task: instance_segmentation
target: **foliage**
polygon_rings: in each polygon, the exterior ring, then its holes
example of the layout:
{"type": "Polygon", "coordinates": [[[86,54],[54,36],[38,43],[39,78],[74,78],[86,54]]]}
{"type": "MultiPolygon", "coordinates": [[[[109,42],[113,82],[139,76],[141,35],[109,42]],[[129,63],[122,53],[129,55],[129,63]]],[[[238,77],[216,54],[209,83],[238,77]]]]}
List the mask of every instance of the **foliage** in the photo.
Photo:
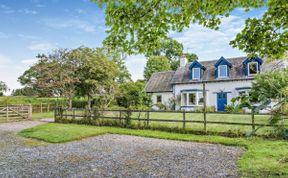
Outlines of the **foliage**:
{"type": "Polygon", "coordinates": [[[0,96],[3,96],[5,91],[6,93],[9,89],[7,85],[2,81],[0,81],[0,96]]]}
{"type": "Polygon", "coordinates": [[[39,96],[39,94],[37,90],[31,87],[26,87],[28,86],[21,88],[13,90],[11,95],[14,96],[31,96],[29,97],[39,96]]]}
{"type": "Polygon", "coordinates": [[[42,54],[37,56],[39,60],[37,63],[24,72],[25,73],[18,78],[21,84],[34,89],[40,93],[40,96],[62,96],[67,98],[69,108],[73,107],[72,106],[72,100],[75,95],[75,89],[76,85],[79,81],[76,71],[77,67],[77,61],[73,59],[69,50],[65,49],[57,49],[59,50],[54,50],[51,54],[47,55],[42,54]]]}
{"type": "MultiPolygon", "coordinates": [[[[249,95],[240,96],[232,99],[232,105],[228,107],[229,110],[235,112],[239,111],[245,107],[252,110],[252,112],[256,113],[263,109],[269,109],[269,106],[273,100],[276,104],[269,111],[273,114],[269,120],[269,124],[276,125],[282,120],[282,115],[288,113],[287,109],[288,99],[288,69],[273,71],[261,74],[255,76],[255,82],[253,82],[251,91],[250,91],[249,95]]],[[[276,129],[281,130],[282,136],[286,138],[286,134],[287,130],[283,125],[281,129],[278,125],[276,129]]],[[[259,128],[251,132],[252,136],[259,128]]]]}
{"type": "Polygon", "coordinates": [[[252,55],[256,53],[259,56],[271,57],[275,59],[282,57],[287,50],[287,2],[284,0],[269,0],[266,2],[263,0],[240,0],[232,1],[228,0],[216,1],[196,1],[160,0],[143,1],[139,0],[135,1],[115,0],[92,0],[100,5],[100,7],[105,5],[106,17],[106,25],[110,29],[106,30],[109,34],[104,43],[113,46],[121,46],[126,51],[130,53],[145,53],[148,51],[154,51],[161,47],[161,40],[166,39],[170,31],[175,31],[182,32],[184,28],[188,28],[193,22],[209,28],[217,30],[221,22],[221,18],[226,17],[236,8],[242,8],[248,11],[253,8],[257,8],[266,6],[268,10],[264,15],[262,19],[248,19],[244,30],[231,43],[233,47],[237,47],[252,55]]]}
{"type": "Polygon", "coordinates": [[[158,72],[171,70],[171,65],[170,67],[169,60],[164,56],[153,56],[149,57],[144,70],[144,77],[146,81],[148,81],[152,75],[154,73],[158,72]]]}
{"type": "Polygon", "coordinates": [[[139,109],[139,107],[144,106],[150,106],[151,100],[151,98],[149,94],[148,94],[144,91],[145,83],[141,81],[136,81],[138,82],[131,82],[124,84],[120,85],[119,90],[120,88],[118,96],[116,97],[117,103],[120,106],[122,106],[126,108],[130,108],[132,107],[135,109],[139,109]]]}
{"type": "Polygon", "coordinates": [[[288,25],[288,13],[287,9],[288,3],[284,0],[269,0],[267,4],[268,10],[263,16],[263,17],[259,19],[255,18],[248,18],[246,21],[246,25],[244,29],[238,34],[234,40],[229,43],[234,47],[237,47],[247,53],[252,57],[260,56],[271,59],[279,59],[284,57],[287,53],[288,47],[287,43],[288,39],[288,33],[287,29],[288,25]]]}
{"type": "Polygon", "coordinates": [[[91,109],[91,105],[92,99],[96,99],[98,106],[106,108],[111,102],[114,98],[116,91],[117,86],[115,81],[118,73],[118,69],[116,65],[113,61],[109,60],[101,48],[92,49],[84,47],[79,48],[74,50],[70,53],[77,62],[78,67],[76,71],[79,78],[79,85],[77,86],[78,94],[81,96],[87,95],[88,99],[88,109],[91,109]]]}
{"type": "Polygon", "coordinates": [[[192,53],[184,53],[183,51],[184,49],[182,44],[175,40],[170,38],[166,38],[168,39],[161,40],[161,44],[159,49],[157,49],[154,51],[149,51],[146,53],[146,57],[156,56],[160,56],[162,55],[166,57],[169,61],[172,70],[177,70],[180,64],[179,59],[183,54],[187,57],[189,63],[190,62],[191,62],[198,59],[198,57],[196,54],[192,53]]]}
{"type": "Polygon", "coordinates": [[[0,97],[0,105],[13,104],[27,104],[38,105],[42,103],[49,104],[56,104],[60,105],[65,102],[65,98],[49,97],[43,98],[45,97],[34,97],[16,96],[6,96],[4,97],[0,97]]]}
{"type": "Polygon", "coordinates": [[[237,163],[241,172],[241,175],[245,177],[284,177],[288,175],[287,154],[288,156],[288,142],[283,140],[267,140],[255,137],[256,138],[231,138],[219,136],[207,135],[182,134],[178,133],[172,133],[160,131],[128,129],[124,128],[106,127],[100,127],[83,125],[69,124],[58,124],[52,123],[50,124],[45,124],[41,125],[21,131],[20,134],[25,137],[37,139],[52,143],[61,143],[109,133],[125,135],[131,135],[172,140],[190,141],[208,143],[216,143],[231,146],[237,146],[244,147],[245,151],[237,163]]]}
{"type": "Polygon", "coordinates": [[[122,83],[130,82],[132,81],[131,76],[131,75],[128,70],[126,66],[125,65],[125,61],[127,57],[127,55],[122,51],[124,50],[118,49],[111,49],[108,47],[103,47],[102,49],[103,53],[107,56],[107,58],[114,62],[118,68],[118,74],[116,78],[116,82],[119,84],[124,84],[122,83]]]}

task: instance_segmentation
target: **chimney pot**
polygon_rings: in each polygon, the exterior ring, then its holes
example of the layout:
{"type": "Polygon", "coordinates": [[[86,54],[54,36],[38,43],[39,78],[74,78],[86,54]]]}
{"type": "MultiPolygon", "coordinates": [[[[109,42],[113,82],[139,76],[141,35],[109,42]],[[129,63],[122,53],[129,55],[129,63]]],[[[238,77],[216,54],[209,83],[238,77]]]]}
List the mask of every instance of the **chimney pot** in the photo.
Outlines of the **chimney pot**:
{"type": "Polygon", "coordinates": [[[185,55],[182,55],[180,58],[180,67],[184,67],[187,63],[188,60],[187,59],[185,55]]]}

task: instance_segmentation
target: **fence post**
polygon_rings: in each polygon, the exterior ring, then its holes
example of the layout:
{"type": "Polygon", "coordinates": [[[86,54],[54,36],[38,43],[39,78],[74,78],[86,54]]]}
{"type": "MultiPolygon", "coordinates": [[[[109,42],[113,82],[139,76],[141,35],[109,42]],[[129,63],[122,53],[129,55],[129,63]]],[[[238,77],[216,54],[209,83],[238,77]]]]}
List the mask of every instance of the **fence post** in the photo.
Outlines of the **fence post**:
{"type": "Polygon", "coordinates": [[[30,103],[28,106],[28,119],[32,119],[32,105],[30,103]]]}
{"type": "Polygon", "coordinates": [[[149,126],[150,113],[151,112],[147,111],[147,126],[149,126]]]}
{"type": "Polygon", "coordinates": [[[42,111],[43,107],[42,109],[42,102],[40,105],[40,111],[42,114],[43,109],[42,111]]]}
{"type": "Polygon", "coordinates": [[[253,106],[251,112],[252,126],[252,130],[255,131],[255,111],[253,106]]]}
{"type": "Polygon", "coordinates": [[[9,114],[8,115],[9,109],[7,104],[6,109],[6,119],[8,122],[8,118],[9,114]]]}
{"type": "Polygon", "coordinates": [[[73,121],[75,118],[75,108],[73,108],[72,111],[73,116],[72,117],[73,121]]]}
{"type": "Polygon", "coordinates": [[[203,101],[204,99],[203,103],[204,107],[203,110],[204,124],[204,131],[206,135],[207,132],[207,128],[206,124],[207,126],[206,113],[206,85],[204,81],[203,86],[203,101]]]}
{"type": "Polygon", "coordinates": [[[50,110],[50,104],[48,104],[47,107],[47,112],[51,111],[50,110]]]}
{"type": "Polygon", "coordinates": [[[186,113],[184,109],[183,111],[183,129],[185,129],[186,121],[186,113]]]}

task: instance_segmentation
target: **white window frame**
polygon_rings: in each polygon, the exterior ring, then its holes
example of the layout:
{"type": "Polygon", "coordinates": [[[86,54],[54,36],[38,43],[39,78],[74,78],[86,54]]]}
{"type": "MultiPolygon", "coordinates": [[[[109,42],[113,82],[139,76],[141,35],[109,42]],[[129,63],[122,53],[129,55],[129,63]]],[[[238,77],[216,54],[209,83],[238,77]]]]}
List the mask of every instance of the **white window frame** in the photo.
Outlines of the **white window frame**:
{"type": "Polygon", "coordinates": [[[258,62],[249,62],[248,65],[248,69],[247,67],[248,73],[247,71],[249,77],[250,76],[254,76],[255,74],[250,74],[250,64],[252,63],[256,64],[256,70],[257,70],[256,74],[257,74],[259,73],[258,62]]]}
{"type": "Polygon", "coordinates": [[[200,68],[193,68],[192,73],[193,73],[192,78],[194,80],[200,80],[201,76],[201,75],[200,71],[201,72],[200,68]],[[196,69],[198,71],[199,77],[200,78],[196,78],[195,75],[196,69]]]}
{"type": "Polygon", "coordinates": [[[228,70],[227,65],[219,65],[218,68],[218,78],[227,78],[228,76],[228,70]],[[226,71],[225,69],[226,73],[225,71],[225,76],[221,76],[220,74],[220,72],[221,74],[220,69],[222,66],[225,67],[226,71]]]}
{"type": "MultiPolygon", "coordinates": [[[[194,91],[190,92],[182,92],[181,95],[181,106],[203,106],[204,104],[204,103],[201,105],[199,105],[199,93],[202,93],[202,91],[194,91]],[[197,104],[193,105],[188,104],[190,103],[189,98],[189,94],[190,94],[193,93],[195,94],[195,96],[196,103],[197,104]],[[184,103],[183,93],[184,94],[186,94],[186,103],[184,103]]],[[[206,93],[206,102],[207,100],[207,91],[206,93]]],[[[203,96],[204,98],[204,95],[203,96]]]]}

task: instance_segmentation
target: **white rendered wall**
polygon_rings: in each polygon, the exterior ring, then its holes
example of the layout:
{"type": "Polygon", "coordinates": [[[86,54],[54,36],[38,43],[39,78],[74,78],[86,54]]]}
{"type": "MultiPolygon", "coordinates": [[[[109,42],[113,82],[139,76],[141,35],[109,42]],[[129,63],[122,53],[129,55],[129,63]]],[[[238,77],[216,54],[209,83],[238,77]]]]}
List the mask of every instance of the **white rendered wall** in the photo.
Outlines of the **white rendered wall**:
{"type": "MultiPolygon", "coordinates": [[[[251,87],[252,85],[252,80],[245,80],[241,81],[226,81],[206,83],[207,99],[207,106],[215,106],[215,107],[217,111],[217,94],[215,93],[218,93],[222,91],[224,92],[228,92],[227,95],[227,103],[228,105],[231,104],[231,99],[237,96],[238,96],[238,90],[236,90],[236,88],[247,87],[251,87]]],[[[203,88],[203,84],[199,83],[200,84],[179,84],[175,85],[175,90],[174,88],[175,93],[175,97],[176,96],[181,94],[181,90],[202,90],[203,88]]]]}
{"type": "Polygon", "coordinates": [[[166,105],[167,107],[169,104],[169,99],[173,97],[173,93],[171,92],[162,92],[160,93],[152,93],[152,101],[153,105],[156,104],[157,104],[157,96],[160,95],[162,96],[162,104],[166,105]]]}

